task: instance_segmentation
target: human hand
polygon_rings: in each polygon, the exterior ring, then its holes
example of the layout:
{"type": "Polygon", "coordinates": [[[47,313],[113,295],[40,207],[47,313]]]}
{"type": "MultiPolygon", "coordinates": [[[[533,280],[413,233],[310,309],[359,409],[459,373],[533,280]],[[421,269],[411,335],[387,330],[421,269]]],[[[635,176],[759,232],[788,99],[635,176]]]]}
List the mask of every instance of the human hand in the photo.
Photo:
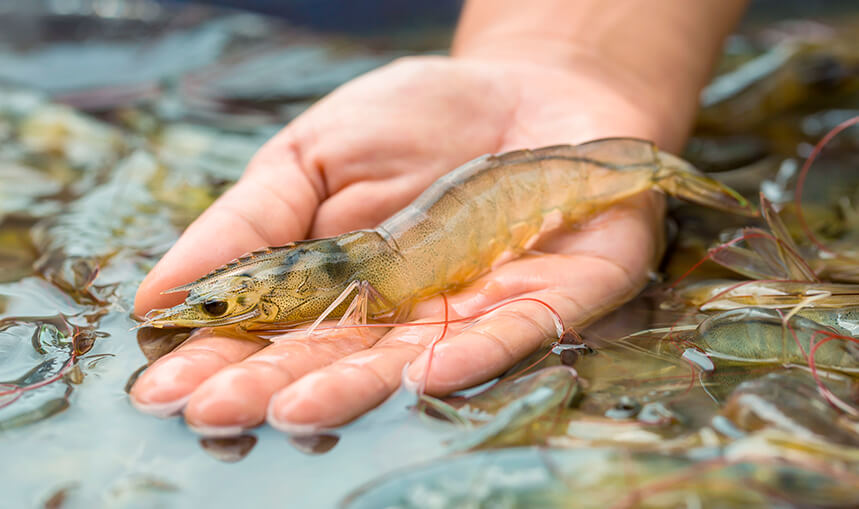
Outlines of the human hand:
{"type": "MultiPolygon", "coordinates": [[[[176,295],[160,295],[161,291],[187,282],[247,252],[308,237],[321,237],[374,226],[411,201],[442,174],[479,155],[614,136],[652,139],[668,150],[677,150],[687,119],[670,124],[648,109],[649,99],[593,60],[563,69],[518,61],[417,57],[396,62],[343,86],[286,127],[258,152],[240,181],[194,222],[139,287],[135,308],[137,314],[176,303],[176,295]]],[[[309,336],[293,332],[267,346],[206,331],[154,363],[141,376],[131,391],[132,402],[143,411],[168,415],[183,408],[187,424],[206,433],[230,433],[268,421],[276,428],[291,431],[337,426],[377,406],[398,387],[405,364],[412,363],[405,375],[416,383],[424,377],[429,357],[426,347],[440,334],[437,325],[362,332],[350,329],[309,336]]],[[[513,296],[541,299],[560,312],[567,326],[581,325],[633,295],[644,284],[648,271],[662,253],[662,199],[650,192],[634,198],[571,230],[559,231],[536,246],[544,255],[523,257],[503,265],[449,297],[450,318],[473,315],[513,296]]],[[[435,350],[425,389],[430,394],[443,394],[493,378],[539,346],[554,330],[552,313],[534,302],[517,302],[488,315],[467,329],[453,327],[435,350]]],[[[440,297],[421,303],[412,315],[415,320],[434,321],[444,316],[440,297]]]]}

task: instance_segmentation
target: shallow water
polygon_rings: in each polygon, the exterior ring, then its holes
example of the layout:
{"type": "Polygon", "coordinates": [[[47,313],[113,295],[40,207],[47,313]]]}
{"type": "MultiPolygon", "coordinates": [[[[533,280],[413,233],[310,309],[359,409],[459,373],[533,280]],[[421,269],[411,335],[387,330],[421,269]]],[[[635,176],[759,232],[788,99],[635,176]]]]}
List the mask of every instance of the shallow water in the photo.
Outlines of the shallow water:
{"type": "Polygon", "coordinates": [[[290,440],[266,427],[232,440],[201,440],[177,418],[161,420],[136,412],[128,402],[125,387],[149,356],[163,354],[176,344],[168,340],[137,342],[129,312],[137,284],[181,230],[239,175],[248,159],[266,138],[315,99],[350,78],[397,56],[387,40],[370,44],[316,35],[261,18],[196,7],[170,8],[147,2],[129,2],[126,13],[100,18],[92,8],[64,14],[23,10],[11,14],[27,32],[9,31],[0,40],[1,80],[13,83],[0,90],[1,247],[0,317],[10,321],[0,327],[0,484],[4,507],[165,507],[267,505],[330,507],[361,482],[419,460],[439,456],[444,433],[402,409],[411,401],[405,394],[331,436],[290,440]],[[98,118],[55,104],[54,100],[82,108],[98,118]],[[76,346],[75,368],[67,369],[76,346]],[[254,78],[235,82],[235,73],[254,78]]]}
{"type": "MultiPolygon", "coordinates": [[[[402,391],[375,411],[327,436],[289,438],[264,426],[235,439],[200,439],[178,418],[162,420],[138,413],[128,402],[126,387],[148,362],[166,352],[185,337],[130,331],[137,324],[128,316],[137,284],[184,227],[236,178],[257,147],[280,126],[343,81],[405,53],[442,47],[443,39],[433,33],[409,39],[326,37],[263,18],[196,7],[166,7],[140,0],[126,3],[127,10],[102,17],[93,9],[63,14],[34,11],[12,13],[24,29],[0,34],[0,81],[13,83],[0,87],[0,396],[0,491],[8,507],[211,507],[258,506],[331,507],[361,485],[389,473],[444,456],[455,449],[537,444],[570,447],[601,445],[688,447],[710,440],[699,431],[708,427],[737,386],[782,367],[713,362],[694,343],[693,329],[705,317],[673,303],[658,285],[584,332],[587,348],[557,353],[542,365],[573,364],[587,383],[583,397],[533,399],[538,403],[574,400],[573,408],[540,420],[508,403],[523,395],[501,390],[500,404],[471,404],[484,422],[497,412],[511,433],[464,440],[461,428],[413,409],[415,397],[402,391]],[[632,340],[626,336],[648,329],[688,325],[680,339],[654,334],[632,340]]],[[[712,127],[690,145],[690,156],[712,171],[744,166],[720,175],[755,196],[762,177],[764,190],[775,202],[789,199],[797,159],[831,125],[859,108],[859,95],[849,95],[847,100],[778,115],[749,132],[722,133],[712,127]]],[[[736,220],[684,205],[673,212],[678,235],[663,269],[667,280],[679,277],[724,230],[741,226],[736,220]]],[[[839,238],[852,226],[838,215],[835,195],[858,184],[836,176],[855,159],[856,137],[844,136],[817,166],[823,177],[809,183],[806,196],[818,222],[830,224],[830,237],[839,238]]],[[[749,58],[752,38],[729,47],[725,70],[749,58]]],[[[726,277],[732,273],[708,263],[694,278],[726,277]]],[[[777,27],[767,37],[780,37],[777,27]]]]}

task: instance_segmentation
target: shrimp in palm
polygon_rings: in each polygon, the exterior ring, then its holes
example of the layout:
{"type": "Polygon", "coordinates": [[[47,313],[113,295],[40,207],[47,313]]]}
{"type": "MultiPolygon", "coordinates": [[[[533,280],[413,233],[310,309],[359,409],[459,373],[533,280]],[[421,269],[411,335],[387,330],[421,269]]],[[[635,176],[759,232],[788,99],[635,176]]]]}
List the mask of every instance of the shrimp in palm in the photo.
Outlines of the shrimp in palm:
{"type": "Polygon", "coordinates": [[[405,317],[416,302],[467,284],[497,265],[524,253],[551,226],[579,224],[627,198],[647,190],[659,190],[686,200],[749,216],[756,212],[739,194],[697,172],[688,162],[658,150],[650,141],[615,137],[574,146],[564,145],[485,156],[465,164],[437,181],[412,203],[374,229],[350,232],[334,237],[299,242],[260,251],[238,259],[193,282],[170,291],[189,291],[186,301],[169,309],[154,310],[147,315],[144,326],[214,326],[237,324],[249,329],[291,325],[336,317],[380,320],[405,317]]]}

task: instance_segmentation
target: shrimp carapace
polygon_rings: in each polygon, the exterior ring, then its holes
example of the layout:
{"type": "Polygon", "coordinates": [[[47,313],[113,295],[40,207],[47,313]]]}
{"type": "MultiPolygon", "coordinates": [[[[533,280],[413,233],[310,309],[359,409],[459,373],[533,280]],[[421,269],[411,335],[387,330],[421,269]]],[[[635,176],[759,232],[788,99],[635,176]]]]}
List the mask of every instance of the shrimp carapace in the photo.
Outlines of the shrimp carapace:
{"type": "Polygon", "coordinates": [[[680,158],[660,151],[649,141],[627,138],[609,138],[576,145],[561,145],[480,157],[441,177],[417,199],[376,228],[345,233],[336,237],[298,242],[253,253],[228,264],[193,282],[171,290],[190,292],[184,303],[171,308],[150,311],[143,326],[216,326],[239,323],[248,328],[305,323],[322,317],[355,316],[366,318],[404,317],[415,302],[473,281],[497,263],[523,253],[545,229],[550,216],[560,215],[567,224],[579,224],[632,195],[653,189],[711,207],[746,215],[756,214],[753,207],[739,194],[702,174],[680,158]]]}

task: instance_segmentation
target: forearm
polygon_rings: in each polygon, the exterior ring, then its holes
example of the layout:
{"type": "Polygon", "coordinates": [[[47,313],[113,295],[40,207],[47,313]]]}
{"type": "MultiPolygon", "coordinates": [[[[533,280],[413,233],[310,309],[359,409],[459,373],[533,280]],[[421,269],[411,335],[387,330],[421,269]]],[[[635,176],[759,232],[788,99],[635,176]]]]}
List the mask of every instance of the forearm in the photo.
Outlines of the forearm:
{"type": "Polygon", "coordinates": [[[742,13],[747,0],[620,0],[609,2],[602,0],[536,0],[527,4],[514,0],[469,0],[464,8],[452,49],[454,57],[490,59],[520,60],[582,72],[600,73],[605,80],[664,124],[671,146],[681,143],[693,120],[700,89],[706,84],[725,37],[742,13]]]}

